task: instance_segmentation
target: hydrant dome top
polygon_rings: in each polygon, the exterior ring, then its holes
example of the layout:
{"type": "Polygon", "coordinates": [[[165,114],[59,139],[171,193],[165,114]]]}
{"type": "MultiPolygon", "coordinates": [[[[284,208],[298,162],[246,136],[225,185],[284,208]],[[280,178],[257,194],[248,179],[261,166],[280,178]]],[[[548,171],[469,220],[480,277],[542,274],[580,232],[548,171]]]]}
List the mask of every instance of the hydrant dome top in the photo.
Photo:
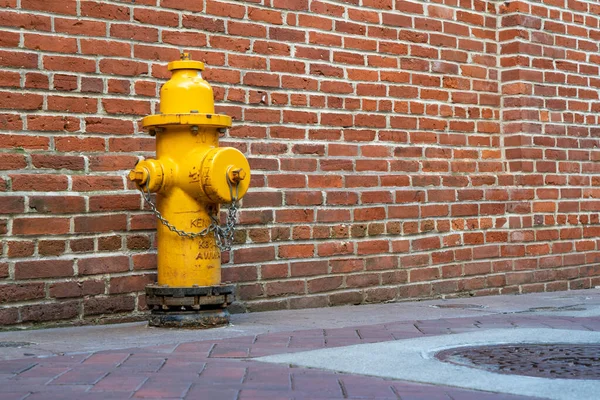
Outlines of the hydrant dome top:
{"type": "Polygon", "coordinates": [[[178,61],[173,61],[168,64],[168,70],[172,71],[175,70],[187,69],[190,70],[196,70],[203,71],[205,67],[203,62],[190,60],[176,60],[178,61]]]}
{"type": "Polygon", "coordinates": [[[180,56],[180,60],[170,62],[168,65],[168,70],[172,71],[175,70],[187,69],[188,70],[195,70],[204,71],[204,63],[199,61],[195,61],[191,60],[190,54],[186,52],[182,52],[180,56]]]}

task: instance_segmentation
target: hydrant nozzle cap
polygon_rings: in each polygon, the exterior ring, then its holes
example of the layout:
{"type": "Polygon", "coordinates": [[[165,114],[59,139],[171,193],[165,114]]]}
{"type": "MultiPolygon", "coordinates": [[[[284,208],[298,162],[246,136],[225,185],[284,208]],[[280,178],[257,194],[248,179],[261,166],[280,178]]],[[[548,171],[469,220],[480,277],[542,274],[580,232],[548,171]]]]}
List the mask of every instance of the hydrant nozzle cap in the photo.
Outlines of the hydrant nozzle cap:
{"type": "Polygon", "coordinates": [[[148,171],[144,168],[137,168],[135,169],[130,171],[128,176],[130,180],[141,186],[142,185],[144,185],[147,181],[149,177],[149,175],[148,171]]]}
{"type": "Polygon", "coordinates": [[[204,71],[204,63],[199,61],[195,61],[191,60],[190,53],[181,53],[180,60],[175,61],[168,63],[168,68],[170,71],[184,69],[204,71]]]}

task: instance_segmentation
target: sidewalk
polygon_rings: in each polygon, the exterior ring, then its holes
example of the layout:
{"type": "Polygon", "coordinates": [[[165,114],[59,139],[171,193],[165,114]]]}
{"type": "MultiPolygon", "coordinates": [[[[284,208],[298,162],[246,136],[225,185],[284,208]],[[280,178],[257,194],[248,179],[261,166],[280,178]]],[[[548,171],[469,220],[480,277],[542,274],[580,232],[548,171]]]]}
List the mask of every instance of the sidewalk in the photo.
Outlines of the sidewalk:
{"type": "MultiPolygon", "coordinates": [[[[298,367],[254,360],[260,357],[380,342],[400,343],[404,340],[417,338],[454,337],[449,335],[505,329],[516,331],[524,329],[550,330],[600,331],[600,289],[578,291],[444,300],[232,315],[232,326],[205,331],[184,331],[149,328],[144,323],[0,333],[0,399],[120,399],[137,398],[231,400],[265,399],[513,399],[532,398],[508,394],[502,385],[479,391],[462,388],[381,378],[367,370],[361,375],[298,367]]],[[[434,371],[423,371],[420,382],[433,382],[434,371]]],[[[364,347],[356,346],[342,351],[348,355],[364,347]]],[[[571,380],[573,387],[589,381],[571,380]]],[[[398,359],[390,369],[399,367],[404,360],[398,359]]],[[[361,358],[355,358],[351,364],[361,365],[361,358]]]]}

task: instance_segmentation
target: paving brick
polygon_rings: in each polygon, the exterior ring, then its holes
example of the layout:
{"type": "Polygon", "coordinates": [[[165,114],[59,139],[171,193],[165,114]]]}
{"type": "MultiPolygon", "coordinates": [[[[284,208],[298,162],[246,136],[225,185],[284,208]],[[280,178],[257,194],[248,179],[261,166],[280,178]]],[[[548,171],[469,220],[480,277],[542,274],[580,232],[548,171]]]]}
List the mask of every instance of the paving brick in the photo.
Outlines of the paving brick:
{"type": "Polygon", "coordinates": [[[249,353],[249,347],[245,345],[241,344],[237,345],[235,344],[227,345],[229,344],[217,344],[210,353],[210,358],[240,358],[247,357],[249,353]]]}
{"type": "Polygon", "coordinates": [[[132,355],[129,353],[101,353],[97,354],[93,354],[82,363],[87,366],[91,365],[100,366],[116,366],[121,364],[128,359],[132,355]]]}
{"type": "Polygon", "coordinates": [[[131,373],[156,372],[161,369],[166,362],[166,358],[162,357],[158,357],[153,354],[132,354],[128,359],[123,362],[119,369],[126,372],[131,373]]]}
{"type": "Polygon", "coordinates": [[[233,384],[234,383],[240,383],[243,381],[247,371],[247,367],[243,366],[229,365],[219,366],[211,364],[208,364],[206,368],[205,368],[200,375],[200,379],[204,382],[219,382],[217,383],[225,382],[233,384]]]}
{"type": "Polygon", "coordinates": [[[93,385],[99,381],[111,372],[111,369],[100,367],[94,367],[80,366],[77,368],[72,369],[51,382],[51,385],[93,385]]]}
{"type": "Polygon", "coordinates": [[[184,382],[154,378],[149,378],[135,394],[133,398],[157,398],[161,399],[166,398],[181,398],[185,396],[191,387],[191,382],[184,382]]]}
{"type": "Polygon", "coordinates": [[[346,395],[350,398],[360,398],[383,399],[394,398],[396,396],[392,389],[391,382],[380,379],[367,378],[354,376],[346,376],[340,379],[346,395]]]}
{"type": "Polygon", "coordinates": [[[99,381],[91,390],[93,392],[99,391],[106,392],[128,392],[133,393],[149,378],[146,376],[137,376],[128,374],[122,370],[117,371],[119,372],[113,372],[99,381]]]}
{"type": "Polygon", "coordinates": [[[225,387],[208,387],[204,384],[195,384],[188,393],[185,398],[188,399],[199,399],[232,400],[240,400],[239,391],[234,389],[229,389],[225,387]]]}
{"type": "Polygon", "coordinates": [[[303,394],[312,394],[320,396],[325,396],[338,397],[343,396],[343,394],[341,386],[337,376],[332,374],[325,375],[315,371],[305,371],[294,369],[292,373],[292,387],[293,391],[303,394]]]}
{"type": "Polygon", "coordinates": [[[29,360],[11,360],[9,361],[4,361],[0,363],[0,374],[16,374],[27,371],[39,363],[35,361],[29,360]]]}

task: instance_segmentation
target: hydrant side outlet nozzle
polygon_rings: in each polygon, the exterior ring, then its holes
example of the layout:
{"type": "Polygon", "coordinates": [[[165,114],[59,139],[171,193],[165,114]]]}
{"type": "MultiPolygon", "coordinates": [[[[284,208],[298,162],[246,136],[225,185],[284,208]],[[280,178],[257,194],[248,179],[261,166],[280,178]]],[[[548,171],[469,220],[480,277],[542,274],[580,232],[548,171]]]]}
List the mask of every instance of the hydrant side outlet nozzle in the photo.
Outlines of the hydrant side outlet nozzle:
{"type": "Polygon", "coordinates": [[[191,60],[188,54],[183,54],[181,58],[168,64],[173,76],[162,86],[160,100],[160,114],[145,117],[141,122],[145,129],[156,132],[156,158],[140,161],[129,174],[129,179],[137,184],[144,192],[156,192],[156,213],[161,219],[157,226],[158,272],[158,285],[171,288],[214,287],[221,284],[221,256],[214,233],[208,229],[218,215],[214,215],[220,204],[226,204],[241,199],[249,189],[251,173],[248,159],[236,148],[218,147],[219,131],[231,127],[230,116],[215,114],[214,101],[212,87],[200,76],[205,64],[191,60]]]}

